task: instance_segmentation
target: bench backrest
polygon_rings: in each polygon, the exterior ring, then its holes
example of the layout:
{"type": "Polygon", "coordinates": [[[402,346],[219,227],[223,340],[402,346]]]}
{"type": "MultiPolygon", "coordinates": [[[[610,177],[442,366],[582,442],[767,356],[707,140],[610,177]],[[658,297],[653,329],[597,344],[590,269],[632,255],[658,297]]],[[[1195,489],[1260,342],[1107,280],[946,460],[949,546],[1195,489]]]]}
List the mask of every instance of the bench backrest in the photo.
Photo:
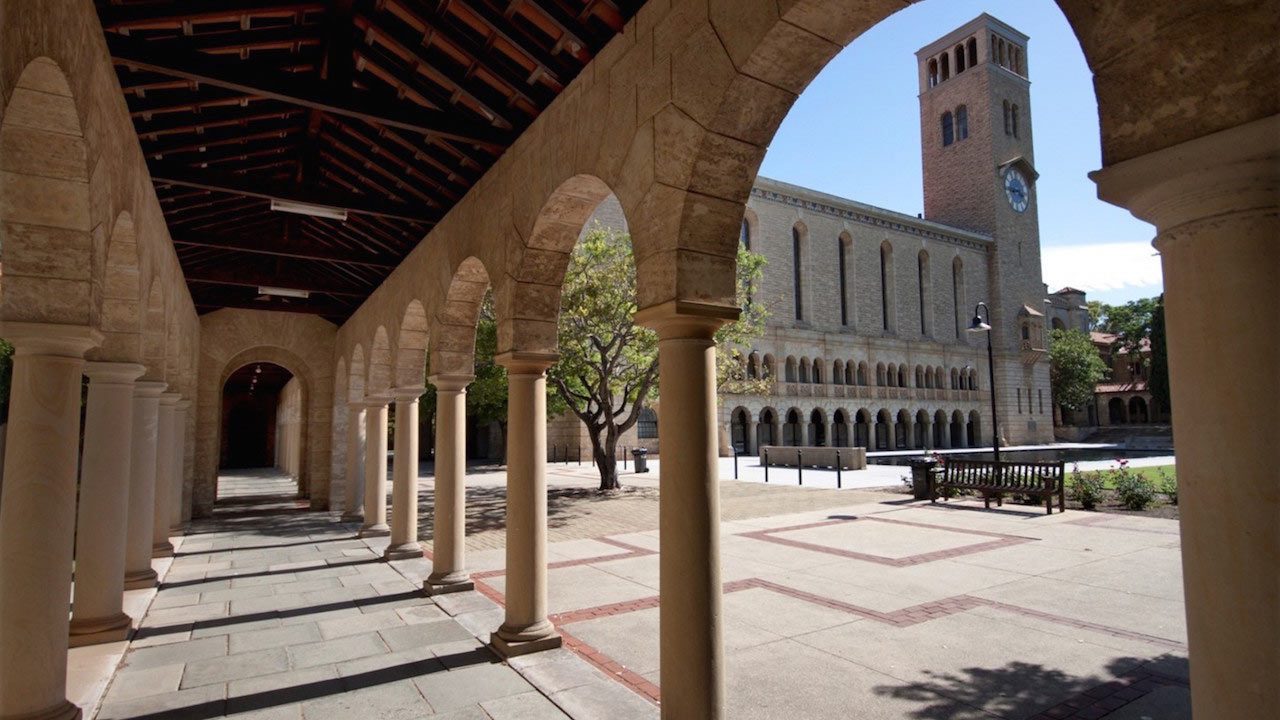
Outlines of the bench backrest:
{"type": "Polygon", "coordinates": [[[961,459],[948,459],[944,461],[943,485],[959,487],[994,488],[1010,492],[1055,490],[1062,487],[1064,472],[1064,462],[1001,462],[961,459]]]}

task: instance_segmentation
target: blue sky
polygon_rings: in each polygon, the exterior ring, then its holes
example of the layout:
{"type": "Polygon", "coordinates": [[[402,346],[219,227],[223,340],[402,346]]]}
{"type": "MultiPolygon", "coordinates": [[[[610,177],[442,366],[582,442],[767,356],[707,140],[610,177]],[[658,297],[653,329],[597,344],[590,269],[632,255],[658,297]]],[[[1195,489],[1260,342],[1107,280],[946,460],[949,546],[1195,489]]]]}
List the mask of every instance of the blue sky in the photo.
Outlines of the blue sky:
{"type": "Polygon", "coordinates": [[[1037,192],[1044,278],[1053,291],[1066,284],[1088,291],[1090,298],[1113,304],[1160,293],[1162,287],[1159,260],[1150,244],[1155,230],[1123,210],[1096,199],[1096,187],[1085,175],[1101,166],[1096,100],[1083,54],[1063,15],[1050,0],[930,0],[906,8],[872,29],[840,53],[803,93],[780,128],[760,170],[762,175],[913,215],[922,211],[921,159],[915,51],[985,11],[1029,35],[1028,62],[1031,84],[1035,163],[1040,175],[1037,192]]]}

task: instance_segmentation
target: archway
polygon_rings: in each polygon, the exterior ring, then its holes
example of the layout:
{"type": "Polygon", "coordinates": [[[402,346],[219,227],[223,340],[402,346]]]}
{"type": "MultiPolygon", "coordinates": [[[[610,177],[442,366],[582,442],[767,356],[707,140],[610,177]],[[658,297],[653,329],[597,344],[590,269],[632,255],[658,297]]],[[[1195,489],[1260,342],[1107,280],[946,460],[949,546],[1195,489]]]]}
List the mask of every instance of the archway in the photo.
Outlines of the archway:
{"type": "Polygon", "coordinates": [[[1108,422],[1112,425],[1126,424],[1128,420],[1125,403],[1121,398],[1112,398],[1108,403],[1108,422]]]}
{"type": "Polygon", "coordinates": [[[917,412],[915,421],[914,434],[914,439],[915,447],[920,448],[926,448],[930,446],[932,439],[930,435],[930,421],[928,413],[922,409],[917,412]]]}
{"type": "Polygon", "coordinates": [[[746,454],[752,451],[750,444],[750,415],[744,407],[738,407],[731,414],[731,440],[734,450],[740,454],[746,454]]]}
{"type": "Polygon", "coordinates": [[[939,410],[935,413],[932,427],[933,433],[933,447],[944,449],[949,448],[950,446],[947,430],[947,418],[944,410],[939,410]]]}
{"type": "Polygon", "coordinates": [[[891,443],[892,435],[892,420],[888,410],[883,409],[876,415],[875,431],[875,448],[879,450],[887,450],[892,449],[891,443]]]}
{"type": "Polygon", "coordinates": [[[970,412],[966,432],[968,443],[970,447],[978,447],[983,443],[982,438],[980,414],[975,410],[970,412]]]}
{"type": "Polygon", "coordinates": [[[895,449],[909,449],[911,446],[911,421],[910,416],[905,409],[900,409],[896,416],[893,430],[894,432],[893,441],[895,449]]]}
{"type": "Polygon", "coordinates": [[[222,387],[221,438],[219,457],[219,470],[277,468],[295,477],[301,468],[302,419],[305,415],[300,385],[288,369],[271,362],[256,362],[239,367],[227,377],[222,387]]]}
{"type": "Polygon", "coordinates": [[[810,413],[807,431],[808,445],[814,447],[822,447],[827,445],[826,428],[826,421],[825,416],[821,409],[816,408],[810,413]]]}
{"type": "Polygon", "coordinates": [[[958,409],[952,413],[950,428],[951,441],[950,444],[951,448],[960,448],[969,447],[970,443],[966,442],[964,426],[964,419],[962,414],[958,409]]]}
{"type": "Polygon", "coordinates": [[[1144,398],[1140,396],[1134,396],[1129,400],[1128,407],[1128,415],[1130,423],[1140,423],[1144,424],[1150,422],[1148,406],[1144,398]]]}
{"type": "Polygon", "coordinates": [[[803,431],[800,412],[794,408],[788,411],[785,422],[782,428],[782,445],[787,446],[797,446],[802,443],[803,431]]]}
{"type": "Polygon", "coordinates": [[[847,413],[841,409],[837,409],[834,414],[832,429],[832,444],[836,447],[850,447],[850,430],[847,413]]]}
{"type": "Polygon", "coordinates": [[[759,423],[757,430],[757,439],[756,446],[757,450],[761,447],[767,446],[775,444],[777,435],[777,416],[772,408],[766,408],[761,413],[759,423]]]}

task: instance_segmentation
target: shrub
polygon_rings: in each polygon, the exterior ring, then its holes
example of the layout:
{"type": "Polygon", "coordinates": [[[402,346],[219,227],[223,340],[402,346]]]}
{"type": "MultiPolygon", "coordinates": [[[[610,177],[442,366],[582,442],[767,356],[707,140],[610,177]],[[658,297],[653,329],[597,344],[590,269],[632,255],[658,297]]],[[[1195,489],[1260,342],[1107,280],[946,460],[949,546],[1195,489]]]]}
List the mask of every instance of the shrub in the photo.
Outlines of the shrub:
{"type": "Polygon", "coordinates": [[[1155,499],[1157,493],[1156,484],[1143,475],[1133,472],[1128,468],[1126,463],[1112,473],[1113,484],[1118,498],[1123,507],[1130,510],[1145,510],[1155,499]]]}
{"type": "Polygon", "coordinates": [[[1156,471],[1157,478],[1156,482],[1160,493],[1166,496],[1170,505],[1178,505],[1178,491],[1177,487],[1176,476],[1168,473],[1162,468],[1158,468],[1156,471]]]}
{"type": "Polygon", "coordinates": [[[1078,466],[1073,468],[1071,487],[1072,498],[1080,503],[1085,510],[1094,510],[1104,497],[1105,481],[1101,473],[1096,472],[1092,473],[1080,472],[1078,466]]]}

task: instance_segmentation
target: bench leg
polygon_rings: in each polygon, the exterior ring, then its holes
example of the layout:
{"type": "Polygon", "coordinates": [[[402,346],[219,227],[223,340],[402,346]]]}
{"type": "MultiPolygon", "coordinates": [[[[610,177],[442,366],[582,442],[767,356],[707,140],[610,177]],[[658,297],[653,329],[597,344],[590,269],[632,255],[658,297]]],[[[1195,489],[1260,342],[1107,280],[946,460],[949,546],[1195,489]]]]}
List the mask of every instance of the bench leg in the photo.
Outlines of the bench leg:
{"type": "Polygon", "coordinates": [[[1053,501],[1053,493],[1047,493],[1045,497],[1046,497],[1046,511],[1048,515],[1052,515],[1053,501]]]}
{"type": "Polygon", "coordinates": [[[990,509],[990,495],[984,492],[983,496],[985,509],[990,509]]]}

